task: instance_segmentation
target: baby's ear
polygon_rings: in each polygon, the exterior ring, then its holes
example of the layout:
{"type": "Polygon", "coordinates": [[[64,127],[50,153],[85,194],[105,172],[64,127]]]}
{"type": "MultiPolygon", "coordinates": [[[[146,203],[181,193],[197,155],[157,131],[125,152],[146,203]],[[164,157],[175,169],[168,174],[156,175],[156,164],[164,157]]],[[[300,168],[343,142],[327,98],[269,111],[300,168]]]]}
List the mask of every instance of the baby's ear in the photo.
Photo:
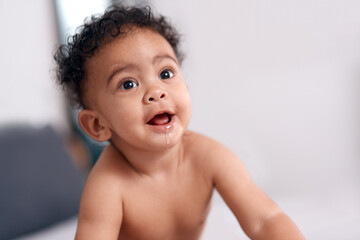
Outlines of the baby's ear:
{"type": "Polygon", "coordinates": [[[100,120],[95,111],[86,109],[80,112],[78,117],[79,123],[82,128],[90,137],[96,141],[100,141],[100,142],[109,140],[111,138],[112,134],[111,129],[105,124],[100,120]]]}

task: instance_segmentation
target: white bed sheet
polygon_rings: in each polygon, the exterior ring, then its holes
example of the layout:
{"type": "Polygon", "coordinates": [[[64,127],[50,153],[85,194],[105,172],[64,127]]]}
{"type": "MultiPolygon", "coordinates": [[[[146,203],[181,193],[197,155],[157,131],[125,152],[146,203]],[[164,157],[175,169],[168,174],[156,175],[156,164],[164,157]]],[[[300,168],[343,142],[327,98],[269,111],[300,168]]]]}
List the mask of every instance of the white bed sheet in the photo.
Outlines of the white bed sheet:
{"type": "Polygon", "coordinates": [[[42,230],[14,239],[15,240],[63,240],[74,239],[75,234],[77,225],[77,216],[73,217],[59,223],[42,230]]]}
{"type": "MultiPolygon", "coordinates": [[[[356,240],[360,239],[360,196],[352,191],[344,191],[335,195],[301,196],[294,197],[286,196],[273,198],[295,222],[305,235],[306,239],[313,240],[356,240]]],[[[230,210],[225,204],[217,192],[214,193],[212,205],[202,238],[202,240],[213,240],[224,239],[228,240],[237,239],[248,240],[249,238],[244,234],[230,210]]],[[[77,218],[76,216],[67,220],[41,231],[18,238],[15,240],[59,240],[74,239],[77,223],[77,218]]]]}

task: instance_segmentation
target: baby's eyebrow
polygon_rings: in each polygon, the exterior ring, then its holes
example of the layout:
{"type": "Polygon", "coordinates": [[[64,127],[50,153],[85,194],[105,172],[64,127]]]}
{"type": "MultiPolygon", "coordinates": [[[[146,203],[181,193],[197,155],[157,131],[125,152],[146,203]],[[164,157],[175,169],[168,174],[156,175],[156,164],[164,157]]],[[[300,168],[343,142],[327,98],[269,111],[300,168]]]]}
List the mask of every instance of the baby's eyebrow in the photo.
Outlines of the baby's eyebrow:
{"type": "Polygon", "coordinates": [[[119,66],[113,70],[107,80],[107,85],[109,84],[115,75],[120,73],[126,70],[136,69],[134,68],[136,68],[134,64],[126,64],[128,65],[123,65],[119,66]]]}
{"type": "Polygon", "coordinates": [[[177,64],[178,64],[178,63],[177,59],[168,54],[161,54],[163,55],[158,55],[154,57],[153,62],[153,64],[160,61],[165,59],[169,59],[173,61],[177,64]]]}

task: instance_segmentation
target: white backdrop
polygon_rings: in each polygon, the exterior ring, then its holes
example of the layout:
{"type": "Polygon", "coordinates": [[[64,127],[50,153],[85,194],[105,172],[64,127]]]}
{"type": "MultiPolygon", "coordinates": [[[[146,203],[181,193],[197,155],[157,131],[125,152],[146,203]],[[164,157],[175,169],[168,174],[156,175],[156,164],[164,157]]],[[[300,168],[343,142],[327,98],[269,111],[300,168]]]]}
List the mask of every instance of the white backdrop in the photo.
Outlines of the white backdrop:
{"type": "Polygon", "coordinates": [[[44,0],[28,1],[24,0],[14,1],[0,0],[0,70],[1,76],[0,81],[1,85],[0,90],[0,125],[4,125],[20,123],[33,125],[39,127],[50,123],[61,129],[66,127],[64,110],[60,92],[56,90],[54,79],[54,65],[52,59],[58,36],[56,27],[55,8],[53,2],[44,0]]]}
{"type": "MultiPolygon", "coordinates": [[[[300,227],[309,239],[360,239],[360,168],[360,2],[353,0],[297,0],[293,1],[279,0],[267,1],[263,0],[247,1],[226,0],[222,1],[205,0],[197,1],[185,0],[177,1],[153,0],[153,4],[158,11],[168,16],[184,35],[184,49],[187,57],[182,68],[189,85],[193,102],[193,116],[190,128],[218,139],[238,154],[258,184],[287,211],[300,227]]],[[[223,213],[227,208],[220,207],[212,213],[213,219],[224,217],[230,221],[216,221],[225,229],[236,226],[228,215],[223,213]]],[[[217,227],[211,217],[208,230],[219,237],[225,231],[211,230],[217,227]]]]}
{"type": "MultiPolygon", "coordinates": [[[[217,139],[233,150],[243,161],[256,182],[292,217],[309,239],[359,239],[360,205],[360,110],[360,16],[360,2],[356,0],[277,0],[269,1],[261,0],[245,1],[184,0],[178,1],[155,0],[151,2],[158,11],[169,17],[183,34],[183,48],[187,56],[183,66],[183,71],[190,88],[193,104],[193,116],[189,128],[217,139]]],[[[0,91],[0,124],[23,122],[38,125],[50,123],[56,126],[65,125],[62,101],[52,82],[52,54],[57,39],[54,6],[50,1],[43,0],[31,1],[10,1],[0,0],[0,22],[1,26],[0,53],[1,86],[0,91]]],[[[216,194],[213,209],[204,239],[231,239],[242,235],[236,223],[216,194]]]]}

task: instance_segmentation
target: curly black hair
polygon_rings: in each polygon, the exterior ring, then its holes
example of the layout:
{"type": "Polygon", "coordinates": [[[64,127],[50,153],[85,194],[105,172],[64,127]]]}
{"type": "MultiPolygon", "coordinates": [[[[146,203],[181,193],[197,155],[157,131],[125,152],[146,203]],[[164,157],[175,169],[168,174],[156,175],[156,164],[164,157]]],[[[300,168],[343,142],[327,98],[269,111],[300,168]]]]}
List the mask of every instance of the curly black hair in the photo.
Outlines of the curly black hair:
{"type": "Polygon", "coordinates": [[[67,44],[62,44],[56,51],[54,58],[57,64],[56,72],[57,76],[57,82],[62,85],[63,89],[68,96],[73,106],[76,107],[85,108],[82,91],[83,87],[83,80],[85,72],[84,65],[85,61],[93,56],[98,49],[107,44],[116,38],[125,35],[129,30],[123,26],[133,26],[143,28],[148,28],[154,30],[163,36],[171,44],[180,64],[184,58],[179,48],[180,35],[173,26],[172,27],[163,15],[157,16],[153,14],[150,5],[140,6],[128,6],[116,4],[109,7],[102,16],[91,16],[91,18],[85,21],[83,25],[77,28],[77,33],[67,38],[67,44]]]}

